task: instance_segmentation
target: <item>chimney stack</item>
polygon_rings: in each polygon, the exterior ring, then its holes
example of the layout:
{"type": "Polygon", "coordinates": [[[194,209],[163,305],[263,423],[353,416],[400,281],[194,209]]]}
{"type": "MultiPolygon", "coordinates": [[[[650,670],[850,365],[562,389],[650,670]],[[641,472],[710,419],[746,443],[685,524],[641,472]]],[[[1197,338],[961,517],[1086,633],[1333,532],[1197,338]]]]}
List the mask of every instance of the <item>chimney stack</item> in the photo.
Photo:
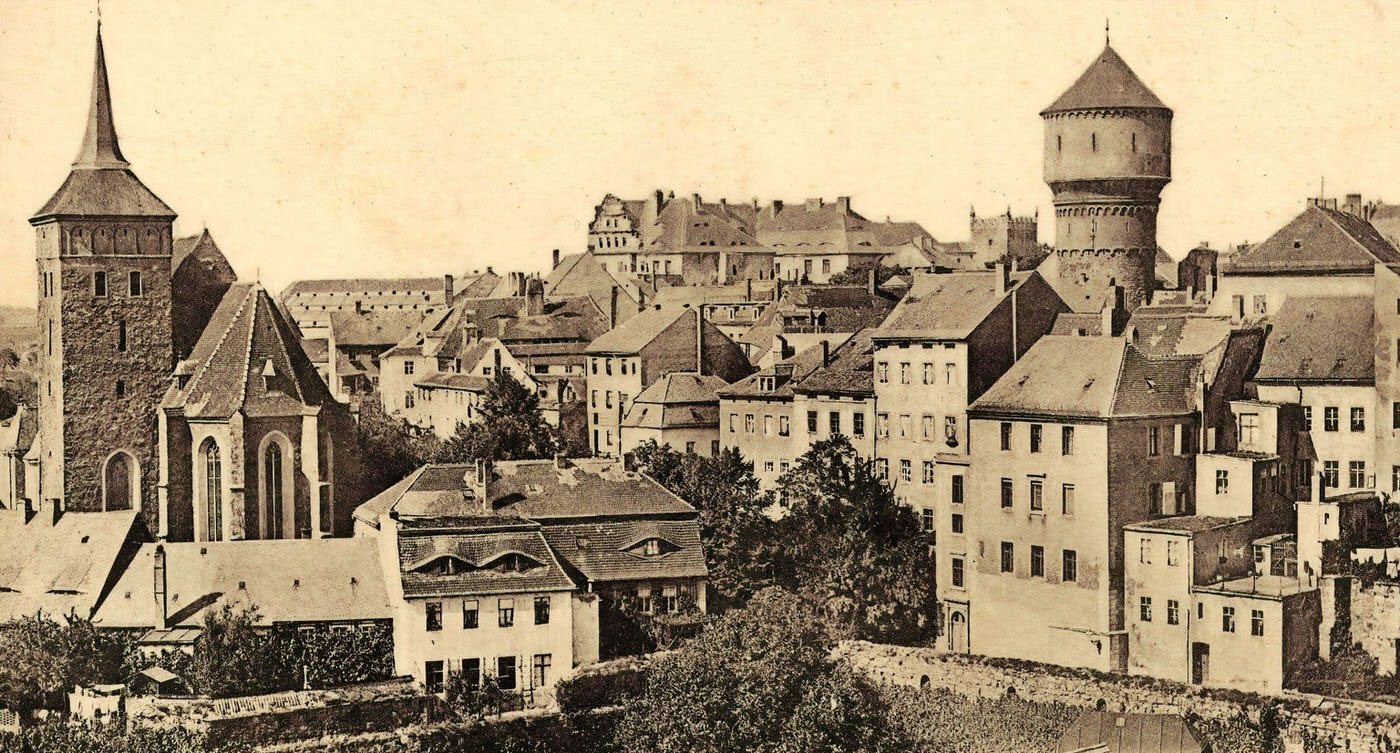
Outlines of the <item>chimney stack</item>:
{"type": "Polygon", "coordinates": [[[996,297],[999,298],[1006,294],[1008,286],[1008,271],[1006,265],[1000,262],[998,262],[993,265],[995,287],[994,292],[996,297]]]}
{"type": "Polygon", "coordinates": [[[608,308],[608,320],[610,328],[616,328],[618,321],[618,304],[619,288],[616,284],[610,287],[610,300],[608,308]]]}
{"type": "Polygon", "coordinates": [[[821,353],[821,363],[824,368],[830,365],[830,344],[828,340],[822,339],[820,343],[821,353]]]}
{"type": "Polygon", "coordinates": [[[449,274],[444,275],[444,284],[445,304],[450,305],[454,298],[454,276],[449,274]]]}
{"type": "Polygon", "coordinates": [[[697,325],[696,342],[696,355],[697,359],[696,374],[703,376],[705,365],[704,338],[704,328],[705,324],[704,313],[704,304],[700,303],[696,308],[697,325]]]}
{"type": "Polygon", "coordinates": [[[750,303],[753,299],[753,295],[752,278],[745,277],[745,301],[750,303]]]}
{"type": "Polygon", "coordinates": [[[482,511],[489,512],[491,508],[489,493],[490,478],[492,474],[492,466],[491,461],[485,458],[476,458],[474,472],[471,477],[472,483],[472,490],[476,498],[478,505],[482,511]]]}
{"type": "Polygon", "coordinates": [[[867,282],[867,292],[872,299],[876,294],[876,284],[877,276],[875,267],[873,267],[868,271],[867,282]]]}
{"type": "Polygon", "coordinates": [[[554,269],[558,267],[560,262],[560,249],[555,248],[552,252],[552,264],[551,269],[554,269]]]}
{"type": "Polygon", "coordinates": [[[537,279],[532,278],[526,281],[526,316],[539,316],[545,313],[544,289],[542,282],[537,279]]]}
{"type": "Polygon", "coordinates": [[[159,628],[164,629],[169,629],[168,583],[166,554],[163,544],[157,544],[153,556],[154,564],[153,568],[154,580],[154,597],[160,612],[160,621],[159,628]]]}

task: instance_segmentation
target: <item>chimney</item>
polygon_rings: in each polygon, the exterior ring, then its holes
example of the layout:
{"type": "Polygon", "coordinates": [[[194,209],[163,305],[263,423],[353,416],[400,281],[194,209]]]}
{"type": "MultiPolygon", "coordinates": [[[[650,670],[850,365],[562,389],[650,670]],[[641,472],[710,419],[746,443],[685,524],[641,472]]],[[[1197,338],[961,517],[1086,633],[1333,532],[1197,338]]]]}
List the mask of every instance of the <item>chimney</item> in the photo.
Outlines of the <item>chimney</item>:
{"type": "Polygon", "coordinates": [[[703,376],[705,367],[704,338],[704,328],[705,324],[704,313],[704,304],[702,303],[696,307],[697,326],[696,343],[696,354],[697,358],[696,373],[703,376]]]}
{"type": "Polygon", "coordinates": [[[552,264],[551,269],[554,269],[558,267],[560,262],[560,249],[555,248],[552,252],[552,264]]]}
{"type": "Polygon", "coordinates": [[[744,300],[750,303],[753,299],[752,278],[745,278],[745,295],[744,300]]]}
{"type": "Polygon", "coordinates": [[[822,339],[820,343],[821,353],[821,363],[824,368],[830,365],[830,344],[828,340],[822,339]]]}
{"type": "Polygon", "coordinates": [[[846,196],[838,197],[836,203],[839,211],[844,214],[850,212],[850,197],[846,196]]]}
{"type": "Polygon", "coordinates": [[[1312,492],[1311,496],[1313,501],[1319,503],[1325,502],[1327,497],[1327,486],[1325,482],[1325,475],[1319,471],[1313,474],[1312,492]]]}
{"type": "Polygon", "coordinates": [[[544,314],[545,308],[543,284],[539,280],[531,278],[526,284],[526,316],[539,316],[544,314]]]}
{"type": "Polygon", "coordinates": [[[616,327],[618,322],[617,313],[618,315],[618,304],[619,288],[616,284],[610,287],[610,300],[607,313],[610,329],[616,327]]]}
{"type": "Polygon", "coordinates": [[[554,461],[556,469],[561,470],[569,468],[571,464],[566,455],[562,452],[556,452],[554,455],[554,461]]]}
{"type": "Polygon", "coordinates": [[[450,305],[454,298],[454,279],[453,275],[448,274],[444,276],[444,284],[445,304],[450,305]]]}
{"type": "Polygon", "coordinates": [[[807,212],[814,212],[820,210],[823,205],[823,200],[820,198],[807,198],[805,206],[807,212]]]}
{"type": "Polygon", "coordinates": [[[474,472],[470,477],[471,481],[471,489],[481,510],[486,512],[491,509],[490,500],[488,495],[490,479],[492,472],[492,464],[490,460],[483,458],[476,458],[474,472]]]}
{"type": "Polygon", "coordinates": [[[153,555],[154,597],[160,612],[160,629],[169,629],[168,586],[166,553],[162,544],[157,544],[153,555]]]}
{"type": "Polygon", "coordinates": [[[867,279],[867,292],[872,299],[876,294],[876,283],[877,277],[876,270],[873,266],[868,272],[867,279]]]}
{"type": "Polygon", "coordinates": [[[995,287],[994,292],[995,296],[999,298],[1005,295],[1008,285],[1006,266],[999,261],[993,265],[995,287]]]}

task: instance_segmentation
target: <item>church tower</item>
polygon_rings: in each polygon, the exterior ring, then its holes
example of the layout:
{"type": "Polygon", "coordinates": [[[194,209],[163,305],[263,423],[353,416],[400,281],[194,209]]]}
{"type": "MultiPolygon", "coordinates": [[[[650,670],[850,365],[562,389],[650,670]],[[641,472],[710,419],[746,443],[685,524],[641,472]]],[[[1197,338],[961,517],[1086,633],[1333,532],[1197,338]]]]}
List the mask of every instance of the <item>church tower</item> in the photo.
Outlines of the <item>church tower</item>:
{"type": "Polygon", "coordinates": [[[1099,311],[1113,285],[1123,288],[1125,306],[1131,309],[1149,302],[1155,282],[1156,226],[1160,193],[1171,178],[1171,112],[1107,43],[1101,54],[1068,90],[1040,114],[1044,122],[1044,178],[1053,192],[1056,217],[1055,288],[1074,311],[1099,311]]]}
{"type": "Polygon", "coordinates": [[[36,505],[67,511],[141,510],[154,531],[158,472],[157,407],[170,383],[172,364],[171,301],[172,224],[176,213],[136,178],[123,156],[117,139],[99,22],[97,34],[90,108],[82,144],[66,181],[30,221],[36,230],[41,350],[38,445],[41,470],[40,490],[30,496],[36,505]]]}

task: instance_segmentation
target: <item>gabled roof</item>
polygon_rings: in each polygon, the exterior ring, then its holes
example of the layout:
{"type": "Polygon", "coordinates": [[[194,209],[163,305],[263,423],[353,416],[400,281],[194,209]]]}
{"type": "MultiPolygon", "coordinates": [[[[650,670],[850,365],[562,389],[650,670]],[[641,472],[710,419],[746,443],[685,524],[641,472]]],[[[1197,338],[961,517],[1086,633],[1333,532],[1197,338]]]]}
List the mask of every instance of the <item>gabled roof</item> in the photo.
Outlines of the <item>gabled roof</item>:
{"type": "Polygon", "coordinates": [[[417,531],[412,528],[401,529],[397,540],[399,567],[405,597],[453,596],[562,591],[573,590],[574,584],[550,549],[537,524],[522,524],[454,531],[417,531]],[[512,555],[518,555],[536,564],[520,572],[503,571],[493,566],[503,558],[512,555]],[[443,557],[451,558],[460,571],[452,574],[423,573],[422,568],[443,557]]]}
{"type": "Polygon", "coordinates": [[[704,577],[708,574],[697,522],[692,519],[650,521],[616,520],[560,525],[546,525],[543,530],[544,536],[556,553],[586,580],[597,582],[670,578],[704,577]],[[674,545],[677,549],[655,556],[646,556],[629,549],[650,538],[656,538],[674,545]]]}
{"type": "MultiPolygon", "coordinates": [[[[760,370],[719,390],[717,394],[723,399],[773,398],[792,398],[794,385],[822,366],[822,348],[819,344],[803,350],[788,358],[760,370]],[[769,378],[773,378],[773,388],[765,388],[769,378]]],[[[829,358],[833,348],[838,348],[848,340],[849,336],[827,345],[829,358]]]]}
{"type": "Polygon", "coordinates": [[[0,622],[41,611],[51,616],[74,614],[84,618],[91,617],[121,561],[122,548],[144,536],[144,528],[137,526],[139,512],[64,513],[55,524],[48,521],[49,511],[45,509],[26,524],[20,514],[12,511],[0,516],[0,589],[0,622]]]}
{"type": "Polygon", "coordinates": [[[407,278],[365,278],[302,280],[295,281],[284,290],[280,297],[285,301],[297,295],[336,293],[353,294],[388,293],[436,293],[445,291],[445,277],[433,277],[407,278]]]}
{"type": "Polygon", "coordinates": [[[371,537],[341,539],[262,540],[219,542],[148,543],[143,544],[93,618],[103,628],[161,627],[160,606],[154,597],[156,549],[160,545],[165,553],[168,608],[173,626],[201,627],[207,610],[225,602],[256,606],[264,623],[368,620],[392,617],[377,546],[371,537]]]}
{"type": "Polygon", "coordinates": [[[1044,116],[1048,114],[1080,110],[1103,109],[1148,109],[1163,110],[1170,113],[1170,109],[1144,84],[1114,49],[1106,45],[1101,53],[1066,91],[1040,114],[1044,116]]]}
{"type": "Polygon", "coordinates": [[[824,366],[819,365],[808,374],[795,382],[793,390],[798,393],[814,393],[860,395],[873,395],[873,362],[871,330],[867,329],[858,332],[830,351],[828,364],[824,366]]]}
{"type": "Polygon", "coordinates": [[[1182,717],[1168,714],[1129,714],[1089,711],[1081,714],[1060,737],[1054,750],[1058,753],[1077,753],[1081,751],[1103,751],[1107,753],[1201,753],[1203,746],[1182,717]]]}
{"type": "Polygon", "coordinates": [[[1007,413],[1067,417],[1104,418],[1179,415],[1194,411],[1193,395],[1198,358],[1149,358],[1124,338],[1049,335],[1042,338],[969,408],[982,413],[1007,413]]]}
{"type": "Polygon", "coordinates": [[[660,307],[640,312],[594,340],[587,349],[587,353],[618,353],[633,354],[638,353],[661,334],[684,316],[695,317],[695,310],[683,307],[660,307]]]}
{"type": "Polygon", "coordinates": [[[112,115],[111,98],[99,23],[97,32],[90,108],[83,140],[71,172],[59,189],[30,220],[34,224],[58,216],[115,216],[175,219],[176,213],[152,192],[135,176],[121,152],[112,115]]]}
{"type": "Polygon", "coordinates": [[[716,390],[729,386],[721,379],[711,375],[699,375],[693,372],[673,372],[664,375],[635,398],[634,402],[642,402],[661,405],[717,402],[716,390]]]}
{"type": "Polygon", "coordinates": [[[357,312],[348,310],[330,312],[330,325],[336,339],[337,347],[363,347],[386,348],[401,341],[409,334],[427,317],[434,315],[439,309],[432,308],[425,310],[371,309],[357,312]]]}
{"type": "Polygon", "coordinates": [[[978,270],[915,276],[912,287],[873,333],[875,339],[917,338],[922,339],[956,340],[968,337],[993,311],[1014,286],[1007,286],[1002,295],[997,295],[997,270],[978,270]]]}
{"type": "Polygon", "coordinates": [[[1259,381],[1295,381],[1327,383],[1331,382],[1370,384],[1375,380],[1374,345],[1375,312],[1372,298],[1363,296],[1336,298],[1290,296],[1274,318],[1255,377],[1259,381]]]}
{"type": "Polygon", "coordinates": [[[329,405],[335,402],[304,351],[298,334],[258,283],[234,283],[224,296],[183,367],[190,371],[185,386],[172,385],[161,405],[167,408],[183,408],[187,417],[227,418],[239,410],[248,415],[300,415],[305,406],[329,405]],[[265,376],[270,363],[273,376],[265,376]]]}
{"type": "Polygon", "coordinates": [[[692,372],[673,372],[664,375],[636,397],[622,421],[622,427],[658,429],[703,426],[717,426],[719,422],[719,397],[715,392],[728,386],[722,379],[708,375],[698,375],[692,372]]]}
{"type": "Polygon", "coordinates": [[[1310,203],[1300,214],[1266,240],[1230,257],[1223,265],[1225,274],[1235,274],[1371,272],[1377,262],[1388,264],[1400,264],[1400,253],[1370,224],[1348,213],[1321,207],[1310,203]]]}

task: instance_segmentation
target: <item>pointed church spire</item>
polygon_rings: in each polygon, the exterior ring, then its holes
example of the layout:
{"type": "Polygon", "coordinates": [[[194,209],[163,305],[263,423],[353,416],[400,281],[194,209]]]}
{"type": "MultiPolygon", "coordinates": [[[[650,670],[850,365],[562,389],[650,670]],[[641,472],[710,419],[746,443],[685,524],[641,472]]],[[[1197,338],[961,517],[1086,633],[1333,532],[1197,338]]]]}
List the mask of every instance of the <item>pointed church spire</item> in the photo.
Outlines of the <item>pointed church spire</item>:
{"type": "Polygon", "coordinates": [[[110,92],[101,33],[101,22],[99,17],[96,38],[96,46],[90,109],[83,141],[73,167],[78,168],[124,168],[130,166],[121,153],[113,121],[110,92]]]}

